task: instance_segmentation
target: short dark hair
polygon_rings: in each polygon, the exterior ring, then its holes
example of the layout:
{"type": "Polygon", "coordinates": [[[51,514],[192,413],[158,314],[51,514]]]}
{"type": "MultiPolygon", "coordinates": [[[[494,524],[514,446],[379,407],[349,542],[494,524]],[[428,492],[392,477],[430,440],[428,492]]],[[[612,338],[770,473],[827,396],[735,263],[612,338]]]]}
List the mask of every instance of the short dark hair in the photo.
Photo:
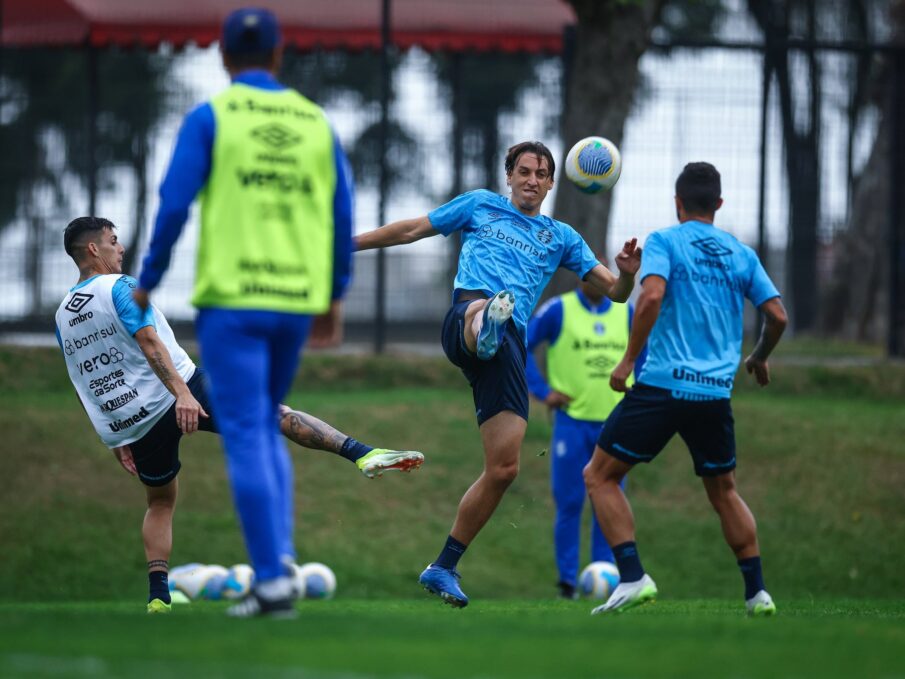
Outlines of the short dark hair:
{"type": "Polygon", "coordinates": [[[86,241],[95,239],[99,233],[105,229],[115,230],[116,226],[109,220],[101,217],[83,216],[72,220],[67,226],[64,231],[64,247],[67,254],[74,259],[78,260],[77,250],[83,246],[86,241]],[[88,238],[85,237],[87,233],[88,238]]]}
{"type": "Polygon", "coordinates": [[[712,164],[705,162],[692,162],[686,164],[676,181],[675,194],[681,201],[686,212],[692,214],[712,214],[716,211],[721,195],[721,181],[719,172],[712,164]]]}
{"type": "Polygon", "coordinates": [[[513,172],[517,161],[520,156],[527,153],[546,159],[551,179],[553,179],[555,172],[555,162],[551,152],[541,141],[524,141],[509,147],[504,164],[505,171],[507,176],[513,172]]]}

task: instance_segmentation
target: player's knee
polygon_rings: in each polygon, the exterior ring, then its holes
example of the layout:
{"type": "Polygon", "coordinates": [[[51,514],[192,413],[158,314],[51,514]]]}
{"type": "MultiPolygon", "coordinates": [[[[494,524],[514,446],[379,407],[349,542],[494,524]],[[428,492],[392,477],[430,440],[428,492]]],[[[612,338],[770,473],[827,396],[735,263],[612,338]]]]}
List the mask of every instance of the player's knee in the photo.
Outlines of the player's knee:
{"type": "Polygon", "coordinates": [[[168,494],[158,494],[152,495],[147,498],[147,507],[152,510],[163,511],[167,510],[171,511],[175,508],[176,500],[176,493],[168,494]]]}
{"type": "Polygon", "coordinates": [[[510,462],[497,463],[491,466],[487,469],[487,475],[494,484],[507,487],[517,478],[519,470],[519,465],[517,460],[510,462]]]}
{"type": "Polygon", "coordinates": [[[706,478],[704,482],[708,497],[712,506],[717,513],[721,513],[732,506],[737,500],[738,496],[734,480],[730,475],[725,475],[721,476],[706,478]]]}
{"type": "Polygon", "coordinates": [[[618,485],[619,480],[610,478],[604,469],[597,465],[591,460],[583,469],[582,473],[586,489],[589,493],[602,488],[608,483],[618,485]]]}

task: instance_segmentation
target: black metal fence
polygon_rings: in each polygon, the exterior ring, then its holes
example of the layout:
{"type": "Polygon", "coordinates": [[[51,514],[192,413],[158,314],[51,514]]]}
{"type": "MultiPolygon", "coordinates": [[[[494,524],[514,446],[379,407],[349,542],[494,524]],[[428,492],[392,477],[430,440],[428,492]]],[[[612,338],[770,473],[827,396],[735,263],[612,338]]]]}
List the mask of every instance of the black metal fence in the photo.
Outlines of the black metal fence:
{"type": "MultiPolygon", "coordinates": [[[[894,34],[858,41],[826,37],[818,30],[764,35],[752,13],[738,8],[728,12],[715,39],[677,39],[658,32],[640,64],[643,81],[622,142],[623,176],[615,189],[608,234],[611,245],[673,223],[673,181],[688,160],[711,160],[722,172],[725,203],[717,222],[759,251],[790,306],[795,331],[885,343],[891,354],[905,353],[902,306],[905,274],[905,49],[893,46],[894,34]]],[[[52,331],[52,313],[78,273],[62,249],[62,229],[72,217],[90,212],[113,219],[128,250],[126,271],[137,273],[156,209],[156,187],[164,172],[181,118],[192,106],[228,84],[215,48],[155,52],[83,49],[2,49],[0,58],[0,331],[52,331]]],[[[559,129],[564,69],[561,57],[496,54],[429,54],[416,49],[388,55],[389,89],[384,89],[379,53],[287,53],[281,79],[323,104],[353,162],[357,184],[356,230],[365,231],[387,221],[423,214],[460,191],[480,187],[505,190],[502,159],[508,145],[527,138],[542,138],[562,157],[559,129]]],[[[356,254],[354,282],[346,302],[347,335],[382,347],[385,341],[432,341],[448,304],[456,243],[434,238],[387,252],[382,263],[374,252],[356,254]]],[[[189,322],[197,217],[193,214],[177,247],[171,267],[154,300],[172,320],[189,322]]],[[[560,177],[559,191],[573,191],[560,177]]]]}

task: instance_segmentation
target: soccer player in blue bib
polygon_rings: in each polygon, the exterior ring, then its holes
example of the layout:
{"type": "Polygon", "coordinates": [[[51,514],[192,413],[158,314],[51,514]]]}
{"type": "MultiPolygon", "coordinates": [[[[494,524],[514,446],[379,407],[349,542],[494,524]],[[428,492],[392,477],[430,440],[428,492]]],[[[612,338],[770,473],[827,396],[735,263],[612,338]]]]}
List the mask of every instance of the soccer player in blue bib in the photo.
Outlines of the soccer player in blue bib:
{"type": "Polygon", "coordinates": [[[744,581],[747,612],[755,616],[775,614],[776,608],[764,585],[754,516],[737,491],[735,478],[736,450],[730,395],[741,355],[744,301],[747,297],[766,319],[759,340],[744,365],[762,387],[770,383],[767,359],[785,329],[787,318],[780,296],[753,250],[713,224],[715,212],[722,206],[720,175],[712,164],[701,162],[687,164],[676,181],[675,203],[680,224],[652,233],[645,244],[641,279],[642,291],[637,303],[627,351],[611,376],[612,388],[626,392],[626,381],[645,342],[649,352],[637,382],[608,418],[584,477],[598,520],[614,552],[622,581],[605,604],[594,609],[591,614],[624,610],[656,598],[657,586],[641,565],[635,541],[634,521],[631,508],[619,484],[635,464],[651,462],[677,432],[685,441],[709,499],[720,518],[724,537],[736,556],[744,581]]]}
{"type": "MultiPolygon", "coordinates": [[[[581,526],[586,494],[582,474],[593,453],[603,423],[624,395],[611,389],[609,377],[626,349],[634,310],[631,304],[616,304],[596,291],[588,282],[582,281],[575,290],[552,298],[539,308],[529,321],[527,332],[527,355],[526,374],[529,393],[553,411],[553,428],[550,446],[550,483],[556,509],[553,534],[555,559],[559,576],[558,587],[562,598],[577,599],[581,526]],[[546,380],[532,355],[535,349],[546,342],[546,380]]],[[[613,562],[613,554],[594,516],[591,527],[590,553],[592,562],[613,562]]],[[[644,351],[635,365],[635,375],[643,368],[644,351]]]]}
{"type": "Polygon", "coordinates": [[[527,427],[528,395],[526,380],[526,324],[543,290],[559,266],[573,271],[613,301],[625,302],[634,286],[634,276],[640,266],[641,250],[632,238],[615,258],[619,277],[600,264],[591,249],[571,226],[540,214],[541,206],[554,181],[555,164],[550,150],[539,142],[522,142],[508,149],[504,167],[511,194],[508,198],[483,189],[465,193],[422,217],[398,221],[355,237],[355,249],[362,250],[409,243],[438,234],[447,236],[459,230],[462,240],[452,304],[442,327],[442,345],[449,360],[463,371],[471,386],[485,457],[484,471],[462,497],[454,524],[439,557],[419,576],[423,587],[455,607],[465,607],[469,600],[459,585],[458,561],[494,511],[517,474],[520,448],[527,427]]]}

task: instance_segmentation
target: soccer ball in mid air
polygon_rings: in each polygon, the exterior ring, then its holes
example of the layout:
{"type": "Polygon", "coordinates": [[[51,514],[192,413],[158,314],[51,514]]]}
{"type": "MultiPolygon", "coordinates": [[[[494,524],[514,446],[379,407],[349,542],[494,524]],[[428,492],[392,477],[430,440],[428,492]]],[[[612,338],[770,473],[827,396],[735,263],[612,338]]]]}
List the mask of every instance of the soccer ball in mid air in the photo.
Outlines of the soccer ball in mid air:
{"type": "Polygon", "coordinates": [[[619,572],[614,563],[603,561],[589,563],[579,576],[578,589],[581,595],[587,598],[600,599],[607,599],[620,582],[619,572]]]}
{"type": "Polygon", "coordinates": [[[565,163],[565,173],[568,179],[582,191],[586,193],[596,193],[603,189],[611,189],[618,181],[621,171],[621,155],[615,144],[602,137],[591,136],[580,140],[572,147],[567,155],[565,163]]]}
{"type": "Polygon", "coordinates": [[[323,563],[315,562],[310,562],[294,568],[296,587],[300,596],[309,599],[328,599],[333,597],[336,587],[336,577],[332,570],[323,563]]]}

